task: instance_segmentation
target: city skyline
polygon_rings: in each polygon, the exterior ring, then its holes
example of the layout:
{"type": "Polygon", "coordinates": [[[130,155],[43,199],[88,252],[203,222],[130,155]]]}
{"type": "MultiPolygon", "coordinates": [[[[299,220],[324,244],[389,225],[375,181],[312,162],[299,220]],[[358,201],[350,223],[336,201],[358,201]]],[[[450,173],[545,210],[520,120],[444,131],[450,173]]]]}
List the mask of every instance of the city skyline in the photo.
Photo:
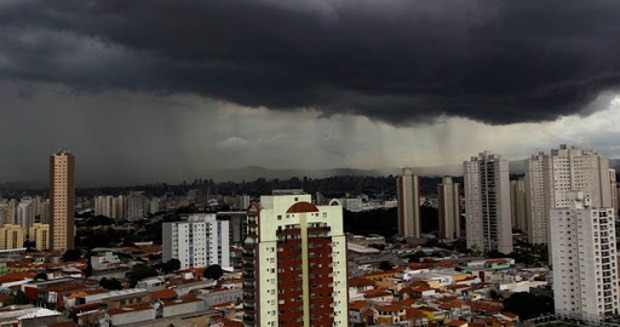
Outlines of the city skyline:
{"type": "Polygon", "coordinates": [[[610,158],[620,158],[620,148],[616,142],[620,128],[612,123],[620,118],[617,32],[617,2],[600,0],[568,5],[559,1],[531,4],[503,1],[490,4],[469,0],[455,4],[448,0],[431,2],[397,0],[383,6],[371,1],[333,0],[308,0],[295,3],[273,0],[243,0],[233,6],[227,1],[136,1],[126,5],[96,1],[90,6],[83,2],[3,1],[0,16],[7,28],[0,32],[0,146],[5,149],[0,158],[0,181],[11,182],[43,178],[39,157],[66,147],[80,156],[84,171],[78,173],[78,182],[179,181],[201,177],[205,169],[252,166],[313,169],[346,167],[368,169],[391,167],[457,165],[471,154],[486,149],[515,160],[565,144],[598,149],[610,158]],[[174,18],[160,13],[174,11],[174,18]]]}

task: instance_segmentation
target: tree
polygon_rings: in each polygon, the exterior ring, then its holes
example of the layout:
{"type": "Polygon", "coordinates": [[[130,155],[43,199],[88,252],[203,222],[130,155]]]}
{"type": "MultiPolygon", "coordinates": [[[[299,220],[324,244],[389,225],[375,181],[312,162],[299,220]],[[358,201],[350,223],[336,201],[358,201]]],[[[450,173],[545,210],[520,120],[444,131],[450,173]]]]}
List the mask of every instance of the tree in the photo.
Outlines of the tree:
{"type": "Polygon", "coordinates": [[[205,278],[217,280],[224,274],[220,265],[215,264],[207,267],[204,272],[203,275],[205,278]]]}
{"type": "Polygon", "coordinates": [[[419,250],[415,252],[414,253],[406,255],[405,258],[407,258],[409,263],[419,263],[422,258],[426,257],[426,255],[423,251],[419,250]]]}
{"type": "Polygon", "coordinates": [[[81,251],[75,249],[71,249],[65,251],[62,257],[62,261],[66,261],[64,262],[71,261],[76,261],[80,259],[82,255],[81,251]]]}
{"type": "Polygon", "coordinates": [[[151,277],[158,276],[157,271],[153,267],[143,264],[136,264],[128,274],[128,279],[129,277],[131,287],[134,287],[137,283],[139,281],[146,278],[151,277]]]}
{"type": "Polygon", "coordinates": [[[162,269],[164,273],[171,273],[175,272],[179,270],[181,266],[181,264],[179,260],[175,258],[173,258],[166,262],[162,265],[162,269]]]}
{"type": "Polygon", "coordinates": [[[106,279],[108,278],[104,278],[100,280],[99,285],[104,288],[108,290],[119,290],[123,289],[123,287],[121,283],[116,278],[106,279]]]}
{"type": "Polygon", "coordinates": [[[23,291],[19,290],[18,291],[11,293],[8,298],[4,303],[3,305],[5,306],[16,305],[28,304],[29,302],[27,295],[23,292],[23,291]]]}
{"type": "Polygon", "coordinates": [[[385,271],[392,270],[393,268],[392,264],[388,261],[382,261],[379,266],[379,269],[385,271]]]}
{"type": "Polygon", "coordinates": [[[39,280],[46,281],[48,280],[48,274],[43,271],[41,272],[39,272],[34,278],[35,280],[39,280]]]}
{"type": "Polygon", "coordinates": [[[503,301],[504,306],[506,311],[512,312],[518,315],[521,320],[525,320],[554,312],[554,306],[553,299],[543,295],[536,295],[526,292],[521,292],[517,293],[514,293],[509,297],[503,301]]]}

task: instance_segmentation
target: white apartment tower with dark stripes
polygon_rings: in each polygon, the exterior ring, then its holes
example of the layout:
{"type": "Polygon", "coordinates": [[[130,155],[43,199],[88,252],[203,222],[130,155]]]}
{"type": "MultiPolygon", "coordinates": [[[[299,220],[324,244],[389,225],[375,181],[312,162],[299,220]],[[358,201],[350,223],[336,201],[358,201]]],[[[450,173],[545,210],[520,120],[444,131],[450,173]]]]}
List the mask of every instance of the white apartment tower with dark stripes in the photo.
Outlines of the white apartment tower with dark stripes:
{"type": "Polygon", "coordinates": [[[555,308],[557,314],[569,315],[595,321],[604,316],[619,314],[618,281],[618,272],[613,207],[597,208],[593,207],[590,198],[582,192],[569,192],[566,196],[566,205],[560,208],[551,209],[550,229],[553,270],[553,285],[555,308]]]}
{"type": "Polygon", "coordinates": [[[505,254],[512,253],[512,238],[509,169],[508,162],[497,155],[486,151],[464,162],[464,185],[466,228],[466,239],[468,248],[484,253],[498,251],[505,254]]]}
{"type": "Polygon", "coordinates": [[[609,168],[608,159],[595,150],[583,150],[577,147],[568,147],[564,145],[560,145],[559,149],[552,149],[550,154],[540,153],[525,161],[526,165],[525,181],[527,193],[528,241],[532,243],[548,243],[550,211],[555,208],[563,208],[572,203],[568,196],[570,192],[580,191],[591,200],[591,206],[597,208],[613,207],[610,188],[609,168]]]}
{"type": "Polygon", "coordinates": [[[415,236],[419,238],[421,233],[420,210],[420,203],[419,180],[418,176],[413,174],[412,170],[409,168],[404,168],[401,176],[397,176],[397,189],[398,211],[398,232],[401,237],[415,236]]]}

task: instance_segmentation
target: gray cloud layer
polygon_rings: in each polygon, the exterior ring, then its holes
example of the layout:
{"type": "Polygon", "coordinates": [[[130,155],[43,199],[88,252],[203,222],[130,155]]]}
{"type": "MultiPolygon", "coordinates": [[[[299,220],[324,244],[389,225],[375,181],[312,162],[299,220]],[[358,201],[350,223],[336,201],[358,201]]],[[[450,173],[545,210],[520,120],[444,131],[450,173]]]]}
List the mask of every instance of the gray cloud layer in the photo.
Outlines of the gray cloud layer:
{"type": "Polygon", "coordinates": [[[493,124],[549,120],[565,115],[579,112],[602,92],[615,91],[620,82],[620,2],[613,0],[576,1],[372,0],[131,0],[6,0],[0,4],[0,77],[67,84],[78,91],[109,90],[152,91],[166,93],[195,93],[248,106],[263,106],[274,109],[314,107],[325,114],[352,113],[395,124],[429,121],[443,115],[465,117],[493,124]]]}

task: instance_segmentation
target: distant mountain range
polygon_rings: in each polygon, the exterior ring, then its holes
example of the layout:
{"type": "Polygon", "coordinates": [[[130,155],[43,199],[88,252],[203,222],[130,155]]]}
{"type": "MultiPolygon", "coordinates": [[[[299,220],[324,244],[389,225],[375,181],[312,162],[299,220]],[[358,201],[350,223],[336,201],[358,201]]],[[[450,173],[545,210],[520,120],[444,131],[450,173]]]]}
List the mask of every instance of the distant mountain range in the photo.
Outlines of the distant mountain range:
{"type": "MultiPolygon", "coordinates": [[[[249,166],[240,168],[229,168],[207,169],[195,178],[210,179],[216,182],[232,182],[253,181],[259,178],[264,178],[268,180],[278,179],[285,180],[295,177],[300,178],[306,177],[315,179],[320,178],[327,178],[333,176],[376,176],[400,175],[402,168],[362,169],[346,168],[324,169],[272,169],[256,166],[249,166]]],[[[421,176],[462,176],[462,165],[456,165],[448,165],[428,167],[412,167],[414,173],[421,176]]],[[[33,190],[43,190],[48,188],[47,181],[25,181],[2,183],[0,185],[0,191],[33,190]]],[[[511,174],[523,174],[525,170],[524,160],[517,160],[509,162],[511,174]]],[[[610,159],[609,166],[620,172],[620,159],[610,159]]],[[[78,187],[91,187],[100,186],[96,183],[90,182],[78,182],[78,187]]],[[[128,181],[117,186],[129,186],[133,185],[131,181],[128,181]]],[[[152,181],[153,184],[159,181],[152,181]]],[[[140,183],[133,183],[136,185],[140,183]]]]}

